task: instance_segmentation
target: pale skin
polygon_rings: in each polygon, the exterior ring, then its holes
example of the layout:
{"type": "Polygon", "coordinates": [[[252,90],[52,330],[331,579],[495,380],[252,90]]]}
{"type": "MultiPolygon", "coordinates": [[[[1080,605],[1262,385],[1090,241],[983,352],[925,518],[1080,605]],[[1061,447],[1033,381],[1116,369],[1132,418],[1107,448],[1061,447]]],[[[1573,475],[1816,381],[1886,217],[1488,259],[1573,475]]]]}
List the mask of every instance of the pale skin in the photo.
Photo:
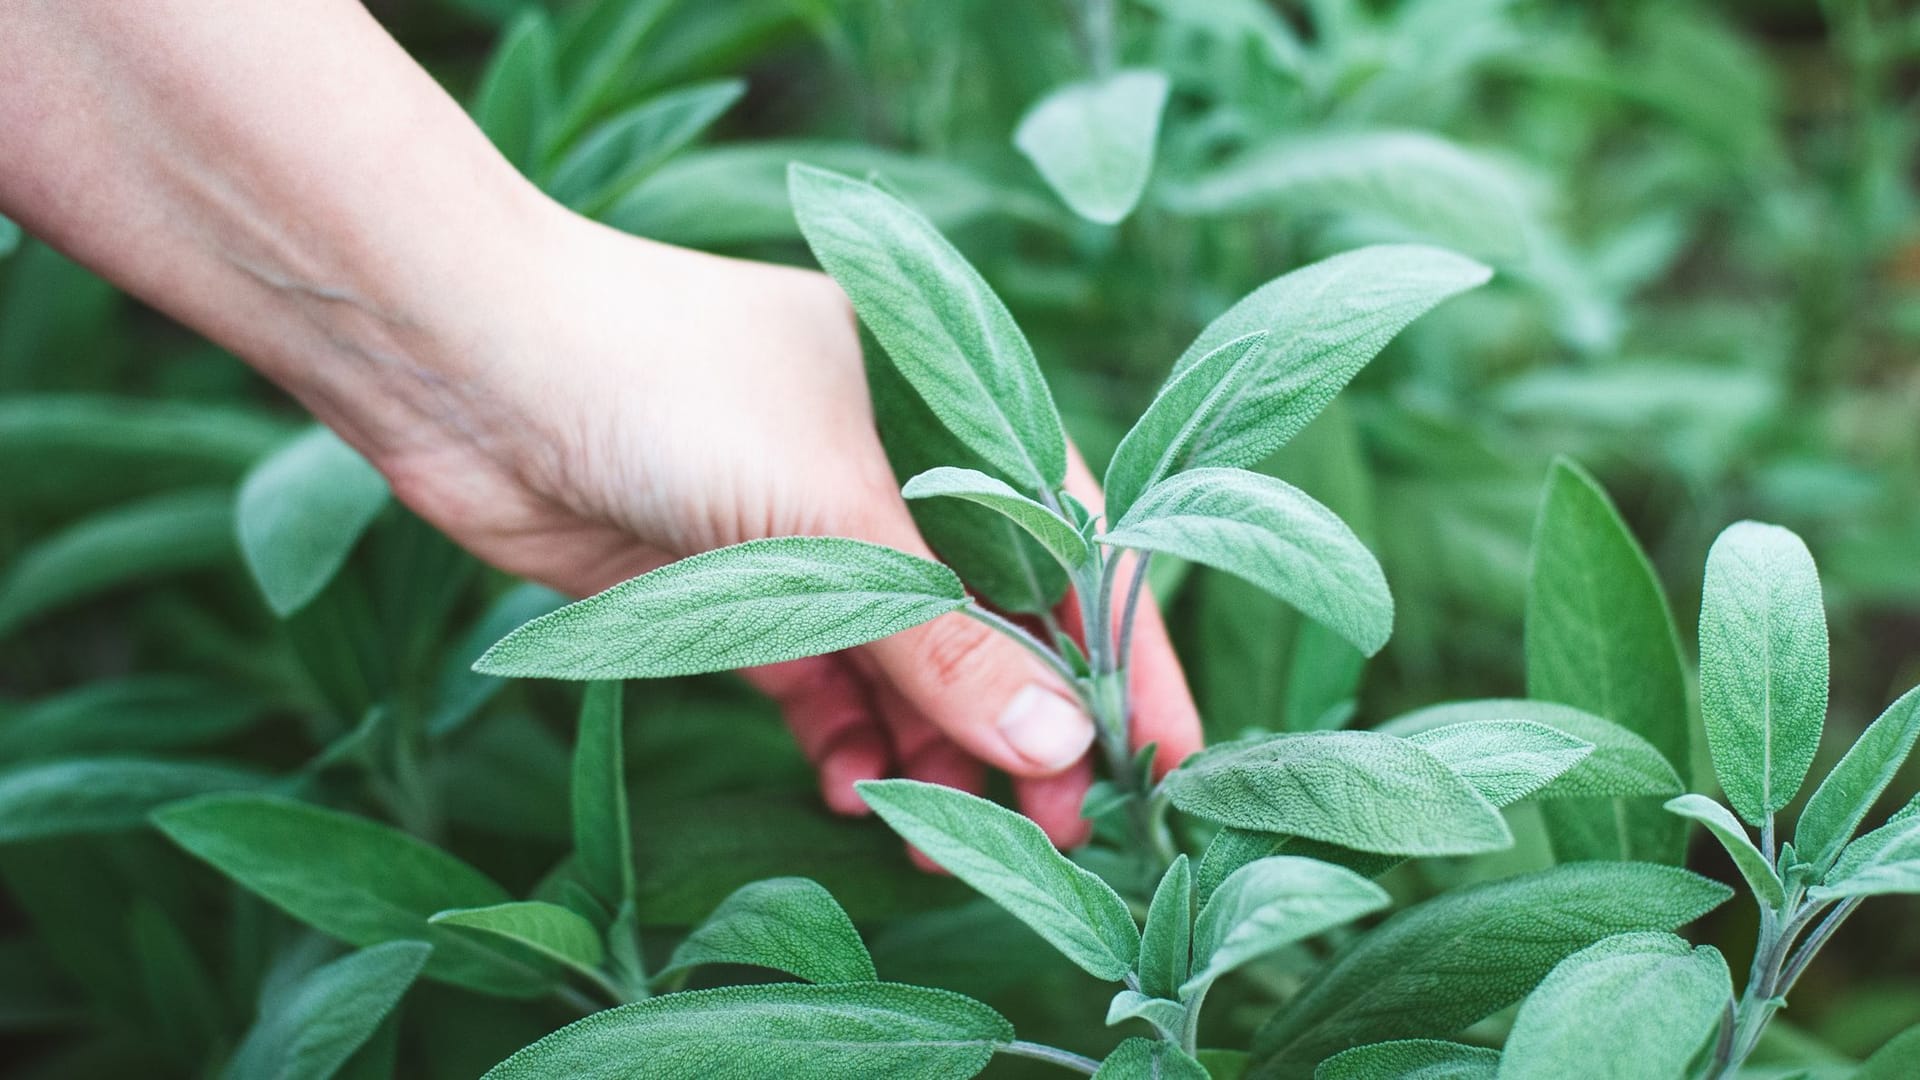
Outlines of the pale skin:
{"type": "MultiPolygon", "coordinates": [[[[570,213],[532,187],[497,153],[459,107],[353,0],[9,0],[0,14],[0,212],[120,286],[234,352],[297,398],[385,473],[399,499],[486,563],[581,597],[674,559],[759,536],[848,535],[931,556],[908,514],[875,434],[854,317],[837,285],[816,272],[712,256],[623,235],[570,213]]],[[[1091,779],[1092,724],[1036,660],[979,623],[954,615],[860,649],[742,672],[778,703],[834,811],[864,813],[854,782],[897,774],[978,791],[990,766],[1012,775],[1022,809],[1064,846],[1087,838],[1077,809],[1091,779]]],[[[1200,723],[1158,612],[1146,603],[1133,637],[1134,741],[1159,744],[1162,771],[1200,746],[1200,723]]],[[[1076,456],[1070,487],[1097,508],[1098,488],[1076,456]]]]}

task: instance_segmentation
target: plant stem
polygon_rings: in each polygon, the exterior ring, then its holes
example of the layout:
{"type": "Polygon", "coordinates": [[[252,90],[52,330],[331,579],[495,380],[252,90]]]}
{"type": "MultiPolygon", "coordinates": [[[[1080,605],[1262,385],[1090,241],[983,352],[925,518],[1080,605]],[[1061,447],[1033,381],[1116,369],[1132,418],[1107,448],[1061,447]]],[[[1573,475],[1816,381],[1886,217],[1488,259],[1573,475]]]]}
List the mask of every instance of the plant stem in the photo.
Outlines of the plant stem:
{"type": "Polygon", "coordinates": [[[1778,993],[1783,996],[1788,993],[1814,957],[1844,922],[1863,901],[1863,897],[1851,897],[1844,901],[1825,918],[1787,962],[1779,981],[1778,993]]]}
{"type": "Polygon", "coordinates": [[[1037,1043],[1016,1040],[996,1047],[998,1052],[1043,1061],[1090,1076],[1098,1072],[1101,1064],[1094,1059],[1069,1051],[1037,1043]]]}

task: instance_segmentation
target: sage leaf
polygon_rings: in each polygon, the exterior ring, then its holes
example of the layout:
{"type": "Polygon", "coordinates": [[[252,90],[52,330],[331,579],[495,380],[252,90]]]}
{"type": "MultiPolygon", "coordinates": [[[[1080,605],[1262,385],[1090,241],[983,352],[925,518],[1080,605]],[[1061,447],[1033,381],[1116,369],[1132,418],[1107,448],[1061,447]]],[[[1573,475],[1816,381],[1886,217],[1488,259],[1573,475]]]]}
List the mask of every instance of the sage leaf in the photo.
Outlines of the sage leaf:
{"type": "Polygon", "coordinates": [[[872,959],[852,921],[827,890],[809,879],[789,877],[749,883],[730,895],[677,947],[661,977],[703,964],[724,963],[771,968],[813,983],[871,982],[878,978],[872,959]]]}
{"type": "Polygon", "coordinates": [[[517,901],[482,907],[452,909],[435,913],[428,920],[430,925],[461,927],[515,941],[540,954],[593,977],[605,956],[598,930],[586,918],[563,906],[540,901],[517,901]]]}
{"type": "Polygon", "coordinates": [[[636,876],[625,780],[625,756],[623,734],[622,684],[617,681],[589,683],[582,698],[572,763],[570,791],[575,872],[599,902],[611,911],[634,899],[636,876]]]}
{"type": "Polygon", "coordinates": [[[689,144],[738,101],[747,88],[744,80],[725,79],[691,85],[650,98],[595,126],[561,157],[543,187],[552,198],[592,218],[612,207],[683,147],[689,144]]]}
{"type": "Polygon", "coordinates": [[[1072,961],[1099,979],[1118,982],[1130,971],[1139,953],[1140,937],[1125,902],[1105,881],[1062,856],[1036,824],[1020,814],[960,790],[909,780],[863,781],[856,786],[869,807],[898,833],[936,863],[1031,927],[1072,961]]]}
{"type": "Polygon", "coordinates": [[[1535,799],[1566,798],[1612,798],[1634,796],[1672,796],[1684,793],[1682,781],[1666,758],[1647,741],[1615,723],[1576,708],[1552,702],[1523,699],[1485,699],[1442,704],[1419,709],[1383,723],[1375,730],[1408,737],[1446,725],[1493,720],[1520,720],[1552,728],[1592,745],[1593,750],[1531,797],[1535,799]]]}
{"type": "Polygon", "coordinates": [[[1725,849],[1763,909],[1779,911],[1785,904],[1784,886],[1772,866],[1754,844],[1746,830],[1728,810],[1715,800],[1699,794],[1685,794],[1666,803],[1667,810],[1704,825],[1725,849]]]}
{"type": "Polygon", "coordinates": [[[1894,1036],[1867,1058],[1851,1076],[1849,1080],[1907,1080],[1914,1061],[1920,1060],[1920,1025],[1915,1025],[1894,1036]]]}
{"type": "Polygon", "coordinates": [[[995,478],[975,470],[944,466],[920,473],[907,482],[902,489],[903,498],[914,500],[945,496],[960,499],[993,509],[1031,535],[1064,567],[1078,568],[1091,558],[1091,547],[1081,532],[1059,514],[995,478]]]}
{"type": "Polygon", "coordinates": [[[1027,340],[1005,307],[980,275],[924,216],[875,186],[797,163],[789,170],[789,193],[801,230],[821,265],[847,293],[861,319],[936,415],[968,446],[1031,492],[1058,490],[1066,472],[1066,444],[1058,413],[1027,340]]]}
{"type": "Polygon", "coordinates": [[[576,679],[653,678],[711,672],[777,662],[836,651],[885,637],[965,606],[968,598],[958,578],[942,565],[885,547],[845,538],[783,537],[750,541],[687,558],[639,576],[525,624],[497,643],[474,665],[477,672],[496,675],[576,679]]]}
{"type": "Polygon", "coordinates": [[[755,1080],[775,1076],[793,1080],[842,1080],[847,1077],[888,1077],[892,1080],[945,1080],[972,1077],[984,1067],[996,1049],[1015,1038],[1011,1024],[980,1002],[946,991],[886,983],[845,983],[830,985],[782,984],[730,987],[672,994],[599,1012],[567,1026],[521,1050],[490,1070],[483,1080],[541,1080],[561,1076],[585,1080],[624,1080],[640,1070],[651,1080],[755,1080]]]}
{"type": "Polygon", "coordinates": [[[1828,693],[1828,634],[1817,568],[1800,538],[1784,528],[1747,521],[1728,527],[1715,541],[1707,559],[1699,631],[1701,711],[1709,750],[1727,799],[1747,822],[1757,827],[1795,797],[1815,756],[1825,718],[1828,693]]]}
{"type": "Polygon", "coordinates": [[[1139,1019],[1147,1021],[1165,1038],[1179,1038],[1183,1029],[1187,1010],[1180,1002],[1160,997],[1151,997],[1146,994],[1129,989],[1121,989],[1110,1002],[1105,1022],[1110,1026],[1115,1026],[1128,1020],[1139,1019]]]}
{"type": "Polygon", "coordinates": [[[360,537],[389,501],[387,481],[357,452],[325,428],[314,427],[264,458],[244,478],[235,501],[234,520],[241,552],[247,566],[274,613],[284,618],[303,608],[327,585],[345,562],[360,537]]]}
{"type": "Polygon", "coordinates": [[[1049,185],[1080,217],[1110,226],[1124,219],[1138,203],[1151,173],[1160,121],[1169,90],[1169,79],[1159,71],[1131,69],[1055,89],[1026,112],[1014,133],[1014,145],[1031,161],[1049,185]]]}
{"type": "Polygon", "coordinates": [[[507,159],[524,173],[536,163],[558,105],[553,30],[544,12],[530,9],[522,12],[506,29],[481,78],[471,110],[475,122],[507,159]]]}
{"type": "Polygon", "coordinates": [[[26,704],[19,712],[0,721],[0,760],[11,761],[164,750],[219,741],[248,729],[267,711],[271,701],[209,677],[159,675],[100,680],[26,704]]]}
{"type": "Polygon", "coordinates": [[[1261,740],[1227,744],[1200,752],[1167,777],[1165,785],[1174,805],[1189,814],[1242,829],[1297,835],[1366,852],[1395,855],[1465,854],[1504,849],[1513,839],[1497,808],[1438,758],[1406,740],[1372,732],[1338,731],[1285,734],[1261,740]]]}
{"type": "Polygon", "coordinates": [[[1444,762],[1496,806],[1505,807],[1535,794],[1572,769],[1593,752],[1593,744],[1549,726],[1525,720],[1482,720],[1443,725],[1416,734],[1408,738],[1444,762]]]}
{"type": "Polygon", "coordinates": [[[1822,872],[1829,868],[1902,766],[1920,735],[1920,687],[1915,687],[1893,703],[1868,727],[1819,785],[1802,810],[1796,826],[1794,844],[1799,856],[1822,872]]]}
{"type": "Polygon", "coordinates": [[[1198,915],[1194,931],[1193,976],[1180,988],[1183,999],[1191,997],[1225,974],[1254,959],[1387,906],[1390,897],[1381,887],[1344,868],[1311,859],[1280,855],[1260,859],[1237,870],[1221,884],[1198,915]]]}
{"type": "Polygon", "coordinates": [[[1494,1080],[1501,1056],[1497,1050],[1437,1040],[1402,1040],[1355,1047],[1330,1057],[1316,1068],[1313,1080],[1494,1080]]]}
{"type": "Polygon", "coordinates": [[[1500,1059],[1499,1080],[1554,1080],[1565,1077],[1570,1063],[1579,1062],[1581,1074],[1601,1080],[1659,1080],[1688,1074],[1689,1065],[1731,1007],[1731,979],[1721,954],[1709,946],[1694,947],[1670,933],[1640,932],[1610,937],[1562,960],[1521,1006],[1500,1059]]]}
{"type": "Polygon", "coordinates": [[[433,695],[434,707],[427,724],[430,735],[443,736],[460,729],[506,685],[506,680],[473,671],[473,665],[491,645],[522,624],[564,606],[569,601],[562,595],[536,583],[523,583],[500,595],[451,649],[433,695]]]}
{"type": "Polygon", "coordinates": [[[1612,934],[1638,930],[1672,930],[1696,919],[1733,895],[1725,886],[1673,866],[1628,862],[1574,863],[1456,890],[1395,914],[1347,947],[1315,975],[1255,1036],[1252,1078],[1300,1074],[1330,1054],[1350,1046],[1397,1039],[1445,1037],[1523,998],[1561,959],[1612,934]]]}
{"type": "Polygon", "coordinates": [[[1204,452],[1217,442],[1223,428],[1256,418],[1229,415],[1228,408],[1257,370],[1269,334],[1257,331],[1224,343],[1187,368],[1173,375],[1115,449],[1102,483],[1109,520],[1120,521],[1142,493],[1170,475],[1196,465],[1251,465],[1251,460],[1220,461],[1207,459],[1204,452]]]}
{"type": "Polygon", "coordinates": [[[262,1001],[259,1014],[222,1072],[228,1080],[272,1077],[276,1080],[326,1080],[337,1075],[346,1062],[370,1039],[416,979],[432,950],[425,941],[395,941],[365,948],[314,969],[262,1001]]]}
{"type": "Polygon", "coordinates": [[[269,779],[258,772],[220,764],[125,757],[101,757],[56,760],[26,764],[0,771],[0,844],[67,836],[121,832],[145,827],[148,814],[156,807],[196,795],[260,787],[269,779]]]}
{"type": "Polygon", "coordinates": [[[1916,797],[1878,829],[1861,836],[1846,846],[1820,885],[1809,890],[1809,896],[1816,900],[1898,893],[1920,893],[1920,797],[1916,797]]]}
{"type": "Polygon", "coordinates": [[[1193,936],[1193,906],[1192,873],[1187,855],[1179,853],[1162,877],[1151,900],[1143,927],[1138,972],[1141,992],[1152,998],[1173,999],[1189,977],[1193,936]]]}
{"type": "Polygon", "coordinates": [[[1234,574],[1289,603],[1370,655],[1379,651],[1391,634],[1394,605],[1383,573],[1371,552],[1335,514],[1296,488],[1276,478],[1237,469],[1201,468],[1178,473],[1147,490],[1102,540],[1113,546],[1168,554],[1234,574]]]}
{"type": "Polygon", "coordinates": [[[20,242],[23,232],[16,222],[0,215],[0,258],[4,258],[16,250],[20,242]]]}
{"type": "Polygon", "coordinates": [[[1134,1037],[1124,1041],[1111,1052],[1094,1075],[1096,1080],[1210,1080],[1208,1071],[1176,1045],[1165,1040],[1134,1037]]]}
{"type": "Polygon", "coordinates": [[[1284,835],[1229,827],[1218,830],[1202,854],[1194,879],[1196,903],[1203,907],[1222,882],[1236,870],[1258,859],[1279,853],[1291,838],[1284,835]]]}

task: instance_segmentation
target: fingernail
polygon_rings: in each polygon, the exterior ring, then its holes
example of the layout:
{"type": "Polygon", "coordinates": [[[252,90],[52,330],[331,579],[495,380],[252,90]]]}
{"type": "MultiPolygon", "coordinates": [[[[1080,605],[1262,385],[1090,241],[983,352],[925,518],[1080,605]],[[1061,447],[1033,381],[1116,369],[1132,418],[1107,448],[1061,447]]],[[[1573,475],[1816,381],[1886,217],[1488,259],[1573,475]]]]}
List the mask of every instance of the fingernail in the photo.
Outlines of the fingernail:
{"type": "Polygon", "coordinates": [[[1006,707],[999,719],[998,728],[1017,754],[1039,770],[1060,771],[1078,761],[1087,751],[1095,736],[1093,723],[1077,705],[1042,686],[1030,685],[1021,690],[1006,707]]]}

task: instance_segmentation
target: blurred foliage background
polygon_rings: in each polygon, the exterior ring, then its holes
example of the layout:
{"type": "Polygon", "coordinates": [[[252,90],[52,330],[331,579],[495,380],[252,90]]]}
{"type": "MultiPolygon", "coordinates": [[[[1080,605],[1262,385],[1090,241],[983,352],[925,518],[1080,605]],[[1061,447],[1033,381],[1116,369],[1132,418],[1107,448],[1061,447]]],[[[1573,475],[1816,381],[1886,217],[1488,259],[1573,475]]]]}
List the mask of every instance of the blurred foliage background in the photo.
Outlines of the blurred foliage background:
{"type": "MultiPolygon", "coordinates": [[[[1199,327],[1231,301],[1289,268],[1365,242],[1418,238],[1494,265],[1495,281],[1415,323],[1271,468],[1338,510],[1379,552],[1398,602],[1396,638],[1374,664],[1267,597],[1200,570],[1156,576],[1211,733],[1374,724],[1420,704],[1522,694],[1521,615],[1539,487],[1554,454],[1572,454],[1601,476],[1653,559],[1689,642],[1707,544],[1729,521],[1754,516],[1799,530],[1821,563],[1833,629],[1834,714],[1824,762],[1920,672],[1920,11],[1895,0],[1610,0],[1601,4],[1515,0],[1117,0],[1107,3],[869,0],[595,0],[538,7],[517,0],[387,0],[369,5],[526,172],[575,208],[638,235],[741,256],[805,262],[784,194],[790,159],[883,177],[945,228],[1027,327],[1079,444],[1098,465],[1199,327]],[[1115,63],[1163,69],[1174,84],[1143,206],[1115,229],[1081,222],[1054,199],[1009,139],[1023,111],[1050,89],[1115,63]]],[[[497,684],[463,671],[477,650],[555,598],[483,570],[397,506],[386,506],[319,597],[288,620],[274,617],[248,578],[232,536],[235,492],[250,468],[302,428],[299,411],[245,367],[35,242],[0,226],[0,502],[0,765],[107,769],[85,827],[0,826],[0,1061],[16,1076],[209,1075],[244,1033],[261,990],[327,958],[332,947],[141,828],[145,807],[178,787],[124,799],[127,760],[240,765],[308,798],[390,820],[449,847],[521,893],[534,888],[566,847],[566,767],[577,687],[497,684]]],[[[828,819],[774,714],[731,678],[630,686],[629,771],[650,952],[744,881],[787,872],[819,878],[868,930],[882,975],[979,994],[1016,1020],[1024,1036],[1097,1053],[1104,996],[1015,924],[946,881],[913,875],[883,828],[828,819]]],[[[1869,910],[1821,957],[1762,1055],[1780,1063],[1857,1059],[1920,1014],[1920,921],[1892,902],[1869,910]]],[[[424,983],[352,1067],[356,1075],[471,1076],[570,1017],[562,1004],[504,1001],[424,983]]],[[[1424,863],[1392,881],[1404,897],[1532,864],[1527,845],[1500,860],[1424,863]]],[[[1731,905],[1700,930],[1742,967],[1753,914],[1731,905]]],[[[1210,1009],[1222,1043],[1265,1015],[1257,991],[1210,1009]]],[[[1703,843],[1697,869],[1730,878],[1703,843]]]]}

